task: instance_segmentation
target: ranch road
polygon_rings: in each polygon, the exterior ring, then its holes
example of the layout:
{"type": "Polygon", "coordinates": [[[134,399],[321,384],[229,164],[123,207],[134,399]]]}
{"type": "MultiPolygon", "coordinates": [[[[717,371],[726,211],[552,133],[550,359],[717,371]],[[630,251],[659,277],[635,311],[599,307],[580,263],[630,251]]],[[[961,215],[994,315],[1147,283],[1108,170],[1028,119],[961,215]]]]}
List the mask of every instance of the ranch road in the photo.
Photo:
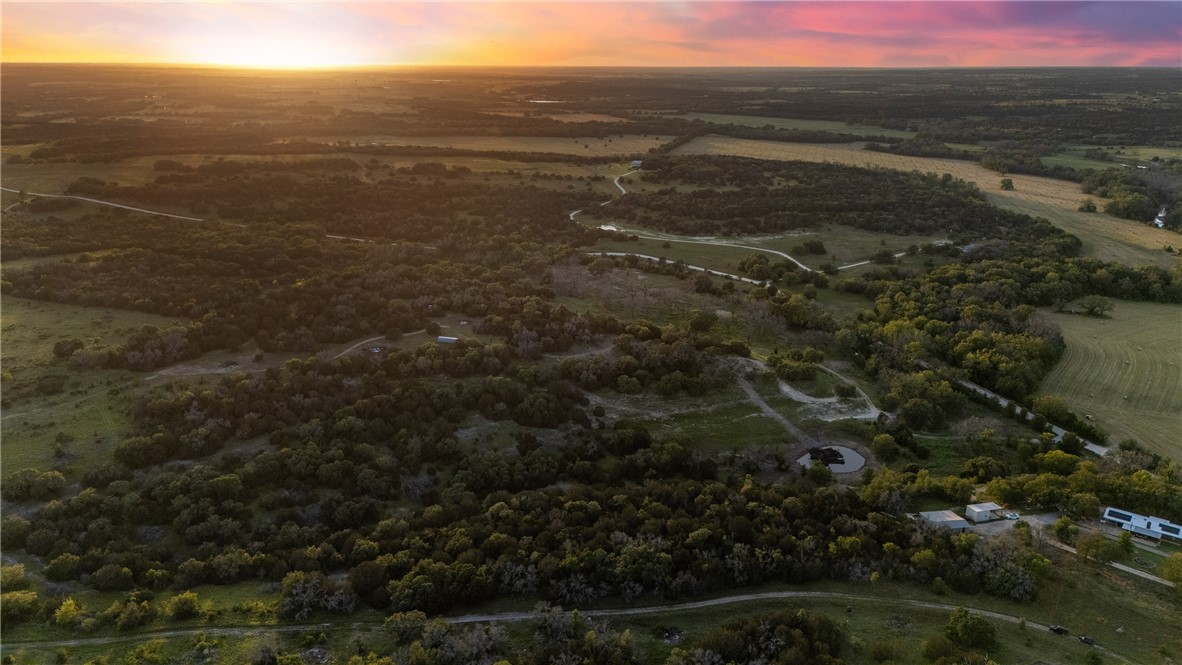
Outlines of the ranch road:
{"type": "MultiPolygon", "coordinates": [[[[603,618],[637,616],[692,610],[765,600],[787,600],[795,598],[827,599],[892,605],[952,612],[960,606],[950,604],[836,592],[810,591],[774,591],[733,595],[697,601],[620,609],[579,610],[585,616],[603,618]]],[[[183,637],[202,632],[208,636],[239,636],[255,632],[298,632],[306,630],[331,628],[335,624],[327,623],[274,626],[212,627],[138,633],[108,637],[44,641],[10,641],[3,645],[3,649],[26,647],[45,649],[75,646],[99,646],[124,642],[137,642],[145,639],[183,637]]],[[[442,618],[453,624],[521,622],[531,619],[534,613],[526,611],[509,611],[503,612],[462,615],[442,618]]],[[[974,614],[1014,624],[1024,621],[1028,627],[1049,631],[1049,626],[1014,615],[998,612],[968,608],[974,614]]],[[[1098,645],[1092,648],[1119,658],[1119,653],[1098,645]]],[[[364,624],[357,622],[352,625],[358,627],[364,624]]],[[[377,627],[382,624],[375,622],[371,625],[377,627]]]]}

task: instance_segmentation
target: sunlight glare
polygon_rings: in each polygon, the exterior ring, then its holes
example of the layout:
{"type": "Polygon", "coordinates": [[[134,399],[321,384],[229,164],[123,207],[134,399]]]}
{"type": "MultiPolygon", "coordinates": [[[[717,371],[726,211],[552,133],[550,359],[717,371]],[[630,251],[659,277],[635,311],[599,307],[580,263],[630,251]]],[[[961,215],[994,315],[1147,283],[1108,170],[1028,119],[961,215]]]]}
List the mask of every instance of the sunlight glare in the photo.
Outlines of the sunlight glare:
{"type": "Polygon", "coordinates": [[[232,43],[222,42],[193,55],[193,59],[206,64],[253,68],[301,69],[360,66],[369,64],[365,59],[345,45],[324,40],[297,36],[276,36],[245,39],[232,43]]]}

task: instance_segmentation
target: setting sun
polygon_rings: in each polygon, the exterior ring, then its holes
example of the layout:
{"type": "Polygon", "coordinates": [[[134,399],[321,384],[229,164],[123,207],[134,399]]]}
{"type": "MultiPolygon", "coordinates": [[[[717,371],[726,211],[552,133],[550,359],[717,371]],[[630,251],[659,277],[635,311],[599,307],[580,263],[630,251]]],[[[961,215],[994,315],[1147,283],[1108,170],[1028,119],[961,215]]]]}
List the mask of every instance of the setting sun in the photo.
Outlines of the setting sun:
{"type": "Polygon", "coordinates": [[[320,38],[298,35],[276,35],[244,40],[222,40],[212,44],[199,45],[185,56],[185,60],[202,64],[282,69],[299,69],[345,67],[370,64],[362,56],[350,50],[348,46],[320,38]]]}

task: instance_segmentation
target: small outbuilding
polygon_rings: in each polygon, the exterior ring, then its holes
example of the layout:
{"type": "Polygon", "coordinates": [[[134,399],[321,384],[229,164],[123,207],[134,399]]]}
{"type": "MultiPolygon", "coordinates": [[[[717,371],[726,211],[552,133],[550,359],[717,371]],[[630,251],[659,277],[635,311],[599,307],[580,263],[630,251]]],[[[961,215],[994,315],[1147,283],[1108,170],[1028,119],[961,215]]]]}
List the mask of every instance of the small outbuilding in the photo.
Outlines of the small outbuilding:
{"type": "Polygon", "coordinates": [[[459,338],[455,337],[445,336],[438,336],[436,342],[442,344],[453,344],[459,341],[459,338]]]}
{"type": "Polygon", "coordinates": [[[969,530],[971,525],[964,519],[951,510],[943,510],[939,511],[934,511],[920,512],[918,516],[920,520],[936,528],[943,528],[964,533],[969,530]]]}
{"type": "Polygon", "coordinates": [[[631,164],[631,168],[634,169],[641,169],[643,165],[643,161],[641,160],[632,160],[631,164]]]}
{"type": "Polygon", "coordinates": [[[979,523],[986,522],[1002,518],[1002,512],[1003,508],[997,504],[992,502],[967,505],[965,515],[968,521],[975,523],[979,523]]]}

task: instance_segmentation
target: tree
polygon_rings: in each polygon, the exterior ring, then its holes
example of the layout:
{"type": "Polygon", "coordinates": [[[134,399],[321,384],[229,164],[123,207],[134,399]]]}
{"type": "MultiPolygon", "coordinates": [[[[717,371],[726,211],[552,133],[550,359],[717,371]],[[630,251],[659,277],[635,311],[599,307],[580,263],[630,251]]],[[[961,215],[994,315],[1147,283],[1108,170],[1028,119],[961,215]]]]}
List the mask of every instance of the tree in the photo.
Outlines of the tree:
{"type": "Polygon", "coordinates": [[[1009,191],[1014,191],[1015,187],[1012,179],[1008,178],[1005,178],[1001,180],[1000,186],[1002,190],[1009,191]]]}
{"type": "Polygon", "coordinates": [[[72,597],[67,597],[54,613],[54,621],[57,626],[64,628],[74,628],[78,622],[81,611],[79,604],[72,597]]]}
{"type": "Polygon", "coordinates": [[[996,643],[996,636],[993,626],[981,616],[971,613],[962,606],[953,611],[945,628],[945,633],[950,640],[965,647],[981,649],[992,649],[996,643]]]}
{"type": "Polygon", "coordinates": [[[1112,310],[1114,306],[1111,300],[1102,296],[1096,295],[1090,295],[1081,299],[1079,303],[1084,309],[1088,315],[1095,316],[1103,316],[1108,312],[1112,310]]]}
{"type": "Polygon", "coordinates": [[[1101,532],[1090,532],[1079,537],[1076,545],[1077,553],[1082,557],[1099,565],[1103,565],[1118,559],[1124,558],[1124,552],[1118,542],[1109,538],[1101,532]]]}
{"type": "Polygon", "coordinates": [[[871,447],[872,452],[881,460],[888,463],[896,459],[902,451],[892,435],[884,433],[875,436],[872,442],[871,447]]]}
{"type": "Polygon", "coordinates": [[[1171,554],[1161,566],[1159,570],[1160,576],[1170,581],[1174,582],[1177,586],[1178,590],[1182,590],[1182,552],[1171,554]]]}
{"type": "Polygon", "coordinates": [[[1070,543],[1074,541],[1075,537],[1078,533],[1078,527],[1074,525],[1070,517],[1064,516],[1060,516],[1056,521],[1053,526],[1054,533],[1057,539],[1065,543],[1070,543]]]}
{"type": "Polygon", "coordinates": [[[1079,212],[1096,212],[1097,208],[1096,204],[1094,200],[1090,198],[1084,198],[1081,202],[1078,208],[1079,212]]]}

